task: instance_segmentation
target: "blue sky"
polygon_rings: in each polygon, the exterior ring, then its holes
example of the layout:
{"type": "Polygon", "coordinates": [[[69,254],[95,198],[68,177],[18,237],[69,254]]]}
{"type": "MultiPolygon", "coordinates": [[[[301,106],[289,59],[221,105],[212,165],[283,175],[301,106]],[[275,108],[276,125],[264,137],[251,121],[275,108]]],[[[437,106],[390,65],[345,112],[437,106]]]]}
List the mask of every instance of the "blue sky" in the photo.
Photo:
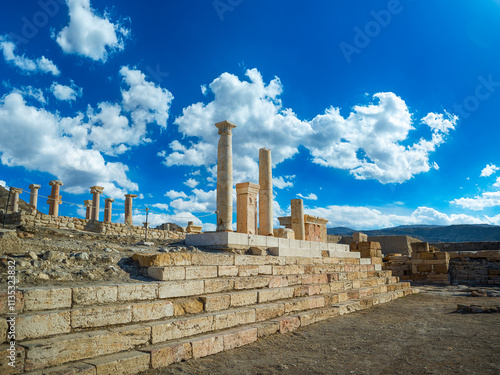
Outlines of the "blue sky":
{"type": "MultiPolygon", "coordinates": [[[[290,199],[302,197],[308,214],[329,218],[329,225],[368,229],[407,224],[448,224],[475,223],[500,224],[500,121],[497,115],[500,101],[500,0],[475,2],[462,0],[307,1],[266,1],[254,0],[187,1],[22,0],[0,4],[0,184],[28,189],[30,183],[40,183],[42,197],[50,194],[49,180],[63,180],[61,215],[83,216],[82,201],[90,198],[89,186],[104,185],[104,196],[115,198],[113,221],[123,222],[123,194],[136,193],[134,223],[143,222],[146,206],[152,210],[149,219],[154,225],[172,221],[184,225],[189,219],[209,230],[214,230],[216,154],[218,137],[214,123],[228,119],[239,127],[233,130],[234,182],[258,181],[258,148],[272,149],[276,217],[289,214],[290,199]]],[[[47,213],[48,207],[41,198],[38,208],[47,213]]]]}

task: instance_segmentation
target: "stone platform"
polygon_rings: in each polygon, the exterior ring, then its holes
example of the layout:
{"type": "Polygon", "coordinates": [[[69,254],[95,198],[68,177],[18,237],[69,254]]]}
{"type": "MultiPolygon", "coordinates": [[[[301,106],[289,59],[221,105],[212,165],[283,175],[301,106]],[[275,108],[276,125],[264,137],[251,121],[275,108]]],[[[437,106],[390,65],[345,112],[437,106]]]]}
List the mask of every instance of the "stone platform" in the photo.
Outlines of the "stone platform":
{"type": "Polygon", "coordinates": [[[360,254],[355,252],[350,252],[349,245],[330,243],[298,240],[233,232],[206,232],[201,234],[196,234],[186,235],[185,244],[191,246],[202,247],[212,249],[232,249],[247,250],[252,247],[260,247],[268,250],[272,255],[279,256],[310,257],[321,257],[328,253],[328,257],[343,258],[360,258],[360,254]]]}

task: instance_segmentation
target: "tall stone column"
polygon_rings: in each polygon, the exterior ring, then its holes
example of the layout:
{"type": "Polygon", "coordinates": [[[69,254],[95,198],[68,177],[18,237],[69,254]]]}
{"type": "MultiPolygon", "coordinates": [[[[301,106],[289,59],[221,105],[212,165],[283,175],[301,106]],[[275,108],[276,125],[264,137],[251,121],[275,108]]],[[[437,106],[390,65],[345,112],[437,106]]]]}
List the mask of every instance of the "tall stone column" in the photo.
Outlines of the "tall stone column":
{"type": "Polygon", "coordinates": [[[32,213],[36,213],[37,209],[38,193],[38,189],[42,188],[41,187],[41,185],[37,184],[30,184],[29,187],[31,191],[30,194],[30,203],[29,203],[32,213]]]}
{"type": "Polygon", "coordinates": [[[91,219],[99,221],[99,217],[100,197],[100,193],[101,195],[105,187],[96,186],[94,186],[90,188],[90,192],[93,194],[92,205],[91,219]]]}
{"type": "Polygon", "coordinates": [[[84,202],[86,209],[86,215],[85,219],[88,220],[92,219],[91,218],[92,204],[92,200],[85,200],[84,202]]]}
{"type": "Polygon", "coordinates": [[[126,194],[125,197],[126,197],[125,204],[125,219],[124,221],[126,225],[133,225],[132,214],[132,199],[138,196],[134,194],[126,194]]]}
{"type": "Polygon", "coordinates": [[[11,197],[11,211],[14,213],[19,211],[19,194],[23,192],[24,191],[20,188],[11,187],[10,189],[11,197]]]}
{"type": "Polygon", "coordinates": [[[304,216],[303,199],[291,199],[291,221],[292,229],[295,234],[295,239],[300,240],[305,240],[305,225],[304,216]]]}
{"type": "Polygon", "coordinates": [[[273,202],[272,179],[272,173],[271,150],[263,148],[259,149],[259,183],[260,187],[259,194],[259,235],[272,236],[273,234],[273,202]]]}
{"type": "Polygon", "coordinates": [[[237,232],[242,233],[257,234],[257,196],[259,192],[259,185],[248,182],[236,184],[237,200],[237,232]]]}
{"type": "Polygon", "coordinates": [[[104,221],[104,222],[111,223],[112,211],[112,204],[114,201],[114,199],[112,198],[106,198],[105,201],[104,221]]]}
{"type": "Polygon", "coordinates": [[[48,183],[52,186],[51,194],[47,202],[49,205],[49,215],[58,216],[59,204],[63,203],[62,202],[62,198],[59,194],[60,190],[60,186],[64,185],[61,181],[57,180],[53,180],[48,183]]]}
{"type": "Polygon", "coordinates": [[[232,199],[233,181],[232,158],[232,129],[237,126],[227,121],[224,121],[214,124],[219,129],[218,133],[220,137],[218,145],[217,176],[217,231],[226,232],[232,232],[232,199]]]}

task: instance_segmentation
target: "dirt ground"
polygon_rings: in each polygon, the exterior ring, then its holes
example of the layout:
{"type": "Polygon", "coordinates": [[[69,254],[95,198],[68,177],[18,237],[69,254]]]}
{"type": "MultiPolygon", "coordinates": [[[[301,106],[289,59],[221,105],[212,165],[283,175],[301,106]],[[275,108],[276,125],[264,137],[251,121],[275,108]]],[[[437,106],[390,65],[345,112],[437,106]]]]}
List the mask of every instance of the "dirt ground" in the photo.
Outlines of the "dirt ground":
{"type": "Polygon", "coordinates": [[[363,311],[335,318],[305,327],[289,334],[267,337],[249,345],[216,355],[172,365],[162,370],[150,370],[142,375],[177,374],[209,375],[280,374],[302,375],[312,374],[500,374],[500,313],[461,314],[456,312],[457,304],[491,306],[500,305],[500,288],[484,288],[494,297],[471,297],[467,287],[452,287],[421,287],[421,294],[407,297],[363,311]]]}

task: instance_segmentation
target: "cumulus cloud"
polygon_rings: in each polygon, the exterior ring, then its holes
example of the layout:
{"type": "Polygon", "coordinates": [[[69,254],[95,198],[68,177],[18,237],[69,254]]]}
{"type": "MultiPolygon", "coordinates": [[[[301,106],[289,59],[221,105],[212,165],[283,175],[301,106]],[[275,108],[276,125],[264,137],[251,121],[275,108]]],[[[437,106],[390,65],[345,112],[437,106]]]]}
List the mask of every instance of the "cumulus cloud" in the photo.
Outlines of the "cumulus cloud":
{"type": "Polygon", "coordinates": [[[191,178],[184,182],[185,185],[191,188],[195,188],[199,183],[199,182],[192,178],[191,178]]]}
{"type": "Polygon", "coordinates": [[[107,14],[101,17],[97,13],[95,9],[91,8],[90,0],[66,0],[69,10],[69,24],[62,29],[56,37],[56,41],[65,53],[72,54],[76,54],[90,58],[93,60],[105,62],[110,52],[116,51],[124,49],[124,38],[126,38],[130,31],[120,24],[111,22],[107,14]]]}
{"type": "Polygon", "coordinates": [[[169,207],[168,204],[160,203],[155,203],[157,204],[153,204],[152,207],[159,208],[159,209],[164,211],[168,211],[169,207]]]}
{"type": "Polygon", "coordinates": [[[493,164],[488,164],[481,172],[480,177],[488,177],[496,173],[500,168],[493,164]]]}
{"type": "Polygon", "coordinates": [[[23,55],[18,55],[15,53],[16,45],[2,36],[0,36],[0,49],[2,50],[5,61],[15,66],[21,70],[26,73],[49,73],[55,76],[59,76],[60,72],[56,65],[49,59],[48,59],[43,56],[40,58],[34,60],[28,58],[23,55]]]}
{"type": "Polygon", "coordinates": [[[174,199],[170,202],[170,206],[177,212],[215,212],[216,208],[216,190],[206,191],[199,189],[193,189],[191,195],[187,197],[178,198],[174,199]]]}
{"type": "Polygon", "coordinates": [[[187,198],[187,197],[186,193],[182,192],[178,192],[173,190],[171,190],[167,192],[163,195],[173,200],[179,198],[187,198]]]}
{"type": "Polygon", "coordinates": [[[306,196],[305,196],[300,193],[298,193],[297,196],[303,199],[310,200],[316,200],[319,198],[315,195],[317,194],[311,193],[306,196]]]}
{"type": "Polygon", "coordinates": [[[273,187],[277,188],[278,189],[282,189],[290,187],[293,187],[293,181],[292,181],[295,177],[295,175],[289,175],[287,176],[283,176],[273,177],[273,187]]]}
{"type": "Polygon", "coordinates": [[[58,100],[65,101],[74,101],[78,97],[82,96],[83,89],[78,87],[72,82],[71,86],[63,85],[55,82],[51,85],[50,89],[52,93],[58,100]]]}
{"type": "Polygon", "coordinates": [[[5,187],[6,185],[6,181],[2,180],[0,180],[0,186],[5,187]]]}
{"type": "MultiPolygon", "coordinates": [[[[266,84],[257,69],[246,71],[247,81],[228,73],[223,73],[206,88],[213,93],[214,99],[206,104],[199,102],[184,108],[182,115],[174,120],[179,130],[187,138],[183,142],[175,141],[170,144],[170,152],[164,151],[164,162],[167,166],[176,165],[203,166],[212,171],[216,160],[218,136],[214,124],[226,119],[238,125],[233,131],[233,160],[235,181],[255,181],[258,173],[258,151],[262,146],[271,149],[273,164],[276,165],[298,154],[300,145],[306,147],[313,157],[312,161],[323,166],[348,170],[356,179],[375,179],[383,183],[401,183],[410,179],[417,174],[427,172],[435,165],[428,158],[445,140],[445,136],[455,127],[457,117],[447,113],[443,114],[429,113],[416,124],[404,100],[392,93],[380,93],[373,95],[376,103],[363,106],[355,106],[347,119],[340,115],[340,109],[331,107],[310,121],[300,120],[292,110],[284,107],[279,97],[284,89],[278,77],[266,84]],[[431,133],[431,138],[411,142],[410,131],[417,126],[427,127],[431,133]]],[[[285,185],[278,180],[276,187],[285,185]]]]}
{"type": "Polygon", "coordinates": [[[468,209],[478,211],[491,207],[500,206],[500,191],[496,191],[492,192],[485,192],[472,198],[467,198],[465,197],[453,200],[451,203],[468,209]]]}
{"type": "Polygon", "coordinates": [[[106,195],[121,198],[127,190],[137,190],[138,186],[127,178],[126,174],[128,167],[121,163],[114,163],[106,162],[103,157],[97,150],[87,149],[79,137],[78,126],[82,117],[68,118],[63,118],[56,114],[28,105],[19,93],[11,93],[0,99],[0,161],[7,166],[22,166],[28,169],[49,172],[64,182],[65,190],[74,193],[81,193],[86,192],[88,186],[97,185],[104,186],[106,195]],[[72,129],[74,133],[67,133],[65,129],[72,129]]]}

